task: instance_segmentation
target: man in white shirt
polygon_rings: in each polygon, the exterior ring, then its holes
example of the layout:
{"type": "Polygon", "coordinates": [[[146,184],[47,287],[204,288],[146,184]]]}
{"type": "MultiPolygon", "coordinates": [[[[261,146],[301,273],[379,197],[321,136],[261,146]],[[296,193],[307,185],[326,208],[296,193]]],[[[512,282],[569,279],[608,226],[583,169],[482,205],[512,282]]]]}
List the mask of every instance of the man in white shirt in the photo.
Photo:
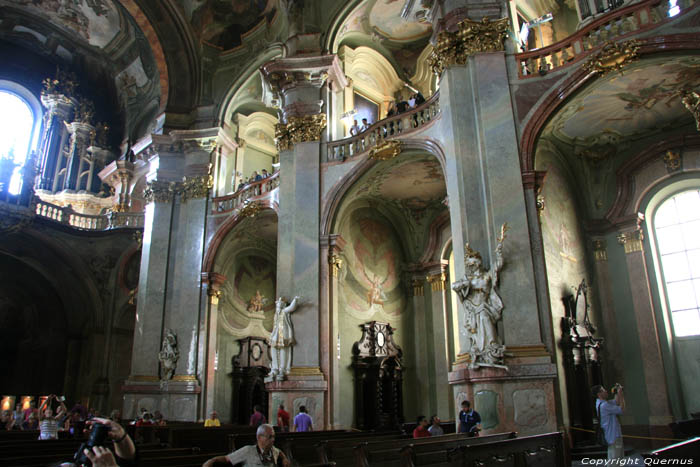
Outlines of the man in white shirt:
{"type": "Polygon", "coordinates": [[[289,467],[290,463],[283,452],[274,446],[275,435],[274,428],[268,424],[261,424],[256,431],[257,443],[254,445],[245,446],[225,456],[217,456],[205,462],[202,467],[212,467],[215,463],[222,462],[227,462],[232,465],[239,464],[246,467],[254,466],[271,467],[281,465],[285,467],[289,467]]]}
{"type": "Polygon", "coordinates": [[[361,129],[359,125],[358,124],[357,120],[353,120],[353,124],[350,129],[350,135],[353,136],[357,135],[360,133],[361,129]]]}
{"type": "Polygon", "coordinates": [[[608,446],[608,460],[619,459],[624,458],[624,450],[620,424],[618,420],[617,416],[622,414],[625,408],[625,401],[622,386],[617,384],[613,387],[614,399],[608,401],[608,392],[604,387],[599,385],[593,386],[592,391],[596,398],[596,412],[608,446]]]}

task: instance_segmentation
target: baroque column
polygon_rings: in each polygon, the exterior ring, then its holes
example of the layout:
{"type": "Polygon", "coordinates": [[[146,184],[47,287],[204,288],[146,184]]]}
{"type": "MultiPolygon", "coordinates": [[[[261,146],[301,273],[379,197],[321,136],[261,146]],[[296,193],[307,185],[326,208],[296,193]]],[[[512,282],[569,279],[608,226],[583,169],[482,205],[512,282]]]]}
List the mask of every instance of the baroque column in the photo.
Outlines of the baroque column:
{"type": "Polygon", "coordinates": [[[456,281],[465,278],[465,251],[473,261],[477,252],[483,257],[483,267],[486,271],[498,269],[496,250],[500,227],[506,222],[509,228],[503,248],[504,265],[498,277],[498,293],[502,302],[502,319],[492,324],[499,339],[505,345],[504,368],[481,364],[471,351],[470,330],[465,326],[469,311],[462,306],[459,312],[459,356],[449,376],[457,408],[463,399],[471,400],[484,419],[484,431],[517,431],[525,434],[552,431],[557,428],[553,381],[557,372],[544,342],[552,337],[544,335],[540,313],[546,313],[547,305],[539,303],[535,279],[527,210],[520,169],[518,143],[508,81],[504,46],[509,20],[500,3],[486,3],[467,0],[439,1],[433,29],[436,35],[435,50],[429,61],[433,70],[440,75],[440,94],[444,148],[446,156],[446,183],[448,191],[455,264],[456,281]],[[464,248],[468,242],[471,250],[464,248]]]}
{"type": "Polygon", "coordinates": [[[320,245],[320,186],[321,140],[326,124],[326,115],[323,111],[322,88],[328,80],[333,85],[345,79],[336,55],[283,58],[268,63],[261,68],[265,80],[279,101],[282,109],[281,120],[276,129],[277,146],[280,152],[280,170],[278,238],[277,293],[288,300],[297,295],[303,298],[292,319],[297,344],[293,347],[292,368],[288,380],[268,383],[271,399],[284,400],[292,410],[302,404],[307,406],[316,426],[325,426],[327,410],[325,394],[328,375],[321,371],[321,352],[330,344],[322,342],[319,279],[321,271],[320,245]]]}

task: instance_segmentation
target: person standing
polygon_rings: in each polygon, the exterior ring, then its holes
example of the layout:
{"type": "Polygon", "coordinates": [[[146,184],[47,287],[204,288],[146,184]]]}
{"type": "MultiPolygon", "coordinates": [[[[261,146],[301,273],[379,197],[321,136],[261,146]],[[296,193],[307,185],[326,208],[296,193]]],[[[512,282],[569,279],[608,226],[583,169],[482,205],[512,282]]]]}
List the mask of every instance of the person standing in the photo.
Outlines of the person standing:
{"type": "Polygon", "coordinates": [[[66,405],[53,394],[48,396],[39,409],[39,424],[40,434],[38,439],[43,440],[58,439],[59,420],[67,410],[66,405]],[[57,414],[54,415],[50,405],[52,400],[56,399],[61,404],[57,414]]]}
{"type": "Polygon", "coordinates": [[[413,430],[412,437],[415,439],[419,438],[430,437],[431,435],[428,429],[428,421],[424,415],[419,415],[417,418],[417,427],[413,430]]]}
{"type": "Polygon", "coordinates": [[[362,121],[362,125],[360,129],[360,132],[363,132],[369,129],[370,125],[367,118],[363,118],[362,121]]]}
{"type": "Polygon", "coordinates": [[[306,413],[306,407],[302,405],[299,408],[299,413],[294,418],[294,422],[293,431],[298,432],[304,432],[313,431],[312,420],[311,416],[306,413]]]}
{"type": "Polygon", "coordinates": [[[251,416],[249,425],[256,428],[261,425],[266,423],[266,418],[262,411],[262,407],[259,405],[254,405],[254,412],[251,416]]]}
{"type": "Polygon", "coordinates": [[[355,136],[359,134],[361,130],[361,129],[357,121],[358,120],[353,120],[353,125],[351,126],[349,131],[351,136],[355,136]]]}
{"type": "Polygon", "coordinates": [[[460,425],[459,426],[459,433],[469,433],[469,436],[478,436],[478,433],[481,429],[481,418],[478,412],[472,409],[469,400],[464,400],[461,405],[461,410],[459,414],[460,425]]]}
{"type": "Polygon", "coordinates": [[[440,436],[444,435],[444,431],[441,426],[440,424],[441,420],[440,419],[437,415],[433,415],[431,418],[430,423],[428,430],[431,436],[440,436]]]}
{"type": "Polygon", "coordinates": [[[612,390],[615,395],[614,399],[608,400],[608,392],[603,386],[599,385],[593,386],[592,392],[596,399],[596,412],[598,415],[600,425],[604,433],[608,449],[607,456],[608,460],[620,459],[624,457],[624,448],[620,424],[617,416],[622,414],[625,408],[625,400],[622,386],[618,384],[614,384],[612,390]]]}
{"type": "Polygon", "coordinates": [[[289,432],[290,426],[290,414],[284,410],[284,405],[280,403],[277,415],[277,423],[280,428],[281,432],[289,432]]]}
{"type": "Polygon", "coordinates": [[[217,427],[221,426],[220,421],[218,417],[218,415],[216,411],[214,411],[210,414],[210,418],[206,419],[204,425],[204,427],[217,427]]]}
{"type": "Polygon", "coordinates": [[[268,424],[261,424],[256,431],[256,444],[243,447],[225,456],[218,456],[208,460],[204,463],[202,467],[212,467],[217,463],[222,463],[227,462],[232,465],[271,467],[281,465],[284,467],[289,467],[290,463],[284,453],[279,449],[274,446],[275,435],[274,428],[268,424]]]}

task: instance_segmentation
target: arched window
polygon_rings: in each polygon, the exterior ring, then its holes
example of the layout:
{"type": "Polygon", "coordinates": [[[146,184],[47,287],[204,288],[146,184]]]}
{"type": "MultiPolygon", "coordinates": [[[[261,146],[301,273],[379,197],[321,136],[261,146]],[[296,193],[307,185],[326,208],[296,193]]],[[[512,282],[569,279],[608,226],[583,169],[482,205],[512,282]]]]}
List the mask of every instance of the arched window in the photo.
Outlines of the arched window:
{"type": "Polygon", "coordinates": [[[674,334],[678,337],[700,335],[700,189],[692,189],[677,194],[663,201],[656,210],[653,217],[653,228],[658,259],[656,263],[660,271],[665,292],[666,305],[672,320],[674,334]]]}
{"type": "MultiPolygon", "coordinates": [[[[0,160],[0,165],[8,169],[13,167],[8,189],[11,194],[18,194],[22,187],[22,169],[31,151],[35,150],[37,144],[41,122],[41,107],[37,98],[25,88],[13,82],[0,80],[0,160]]],[[[6,176],[10,174],[0,174],[6,176]]]]}

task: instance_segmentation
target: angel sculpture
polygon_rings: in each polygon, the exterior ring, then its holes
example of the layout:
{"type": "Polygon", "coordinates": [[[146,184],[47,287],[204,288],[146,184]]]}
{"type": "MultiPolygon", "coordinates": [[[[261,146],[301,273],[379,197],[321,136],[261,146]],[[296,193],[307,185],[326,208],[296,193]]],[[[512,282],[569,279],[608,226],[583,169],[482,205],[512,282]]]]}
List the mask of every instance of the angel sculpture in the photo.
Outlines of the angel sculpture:
{"type": "Polygon", "coordinates": [[[465,316],[465,328],[463,332],[468,338],[468,354],[470,358],[469,368],[474,369],[483,366],[506,368],[503,364],[505,349],[498,334],[497,325],[502,315],[503,303],[496,290],[498,279],[498,274],[504,263],[502,251],[507,229],[507,224],[503,223],[500,235],[497,239],[497,246],[495,252],[495,262],[490,271],[485,270],[479,253],[471,249],[468,242],[465,246],[465,274],[464,278],[452,284],[452,289],[457,293],[462,305],[465,316]]]}

